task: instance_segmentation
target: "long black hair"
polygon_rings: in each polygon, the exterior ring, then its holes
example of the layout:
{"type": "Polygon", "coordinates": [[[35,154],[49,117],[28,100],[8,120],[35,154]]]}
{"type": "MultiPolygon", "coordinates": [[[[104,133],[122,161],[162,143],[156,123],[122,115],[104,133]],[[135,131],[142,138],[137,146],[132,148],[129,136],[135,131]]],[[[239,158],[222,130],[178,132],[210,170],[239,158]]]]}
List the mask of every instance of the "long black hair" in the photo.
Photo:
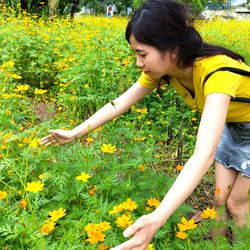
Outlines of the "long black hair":
{"type": "Polygon", "coordinates": [[[245,61],[244,57],[237,53],[223,47],[206,43],[203,41],[199,33],[192,25],[190,19],[187,14],[186,8],[182,5],[173,0],[147,0],[134,14],[128,24],[126,30],[126,39],[129,43],[130,36],[133,35],[139,42],[156,47],[160,52],[171,51],[179,47],[178,54],[178,60],[177,65],[183,68],[191,66],[196,58],[223,54],[237,60],[245,61]]]}

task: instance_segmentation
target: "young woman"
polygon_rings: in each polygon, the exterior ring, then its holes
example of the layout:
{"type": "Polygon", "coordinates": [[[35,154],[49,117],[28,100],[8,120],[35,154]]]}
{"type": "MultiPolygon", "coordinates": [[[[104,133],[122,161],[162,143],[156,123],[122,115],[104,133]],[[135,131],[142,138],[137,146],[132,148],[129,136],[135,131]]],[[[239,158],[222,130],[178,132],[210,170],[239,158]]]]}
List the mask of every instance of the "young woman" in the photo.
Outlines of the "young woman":
{"type": "Polygon", "coordinates": [[[226,220],[231,215],[235,221],[236,225],[241,226],[247,223],[246,217],[249,213],[248,193],[250,188],[250,103],[246,103],[250,97],[250,79],[247,75],[250,69],[244,62],[244,58],[238,54],[224,48],[204,43],[200,35],[189,22],[184,7],[173,0],[149,0],[141,8],[137,10],[128,24],[126,32],[126,38],[135,52],[138,66],[143,72],[137,82],[129,89],[111,103],[106,104],[90,118],[77,127],[70,131],[60,130],[51,130],[51,134],[41,140],[44,145],[62,144],[73,140],[77,137],[86,134],[110,120],[120,115],[154,89],[160,84],[161,80],[170,82],[174,87],[179,95],[183,97],[187,104],[193,108],[202,112],[202,116],[198,131],[197,140],[194,152],[157,209],[153,212],[140,218],[123,233],[125,237],[134,235],[131,239],[112,249],[118,250],[133,249],[145,249],[158,229],[164,224],[171,215],[190,195],[204,176],[215,159],[216,188],[220,190],[220,194],[215,196],[215,209],[219,209],[223,205],[226,209],[225,213],[220,219],[226,220]],[[231,68],[241,69],[242,72],[230,73],[231,68]],[[237,73],[246,72],[245,76],[237,73]],[[219,69],[222,71],[213,72],[219,69]]]}

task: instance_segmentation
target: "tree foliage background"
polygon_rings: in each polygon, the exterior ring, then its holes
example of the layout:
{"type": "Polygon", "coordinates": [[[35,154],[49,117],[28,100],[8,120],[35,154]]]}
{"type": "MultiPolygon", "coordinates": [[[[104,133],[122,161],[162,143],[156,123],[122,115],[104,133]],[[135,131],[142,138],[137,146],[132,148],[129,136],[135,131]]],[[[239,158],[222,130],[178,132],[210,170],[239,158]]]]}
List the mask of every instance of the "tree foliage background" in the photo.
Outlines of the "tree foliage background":
{"type": "MultiPolygon", "coordinates": [[[[94,10],[94,14],[106,14],[106,7],[110,4],[116,6],[117,10],[117,14],[126,14],[127,7],[131,7],[133,10],[139,7],[145,0],[0,0],[0,3],[13,7],[17,7],[20,3],[21,8],[26,10],[27,12],[31,12],[49,14],[49,7],[50,3],[54,3],[57,2],[57,10],[59,14],[69,14],[74,8],[74,12],[78,12],[84,6],[94,10]]],[[[193,13],[197,14],[201,12],[207,4],[208,0],[177,0],[180,2],[184,3],[192,9],[193,13]]],[[[213,3],[227,2],[227,0],[212,0],[213,3]]]]}

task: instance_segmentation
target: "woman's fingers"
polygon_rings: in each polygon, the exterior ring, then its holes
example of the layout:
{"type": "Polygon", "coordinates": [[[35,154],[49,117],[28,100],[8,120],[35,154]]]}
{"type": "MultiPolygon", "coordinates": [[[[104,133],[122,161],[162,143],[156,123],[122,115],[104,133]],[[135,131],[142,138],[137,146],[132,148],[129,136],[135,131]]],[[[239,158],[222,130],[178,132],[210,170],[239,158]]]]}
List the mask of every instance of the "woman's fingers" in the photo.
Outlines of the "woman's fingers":
{"type": "Polygon", "coordinates": [[[141,219],[138,219],[135,223],[130,226],[123,232],[123,236],[126,237],[128,237],[134,234],[144,226],[144,221],[143,223],[141,219]]]}
{"type": "Polygon", "coordinates": [[[136,241],[135,243],[135,238],[133,238],[121,244],[120,245],[110,249],[111,250],[126,250],[135,249],[135,248],[137,245],[136,241]],[[133,247],[133,248],[131,247],[132,245],[133,247]]]}
{"type": "Polygon", "coordinates": [[[49,135],[45,137],[40,140],[40,144],[43,145],[47,146],[54,145],[60,145],[65,144],[74,140],[74,139],[71,135],[70,131],[62,130],[49,130],[50,134],[49,135]]]}
{"type": "Polygon", "coordinates": [[[51,136],[49,134],[48,136],[41,138],[40,142],[43,144],[44,143],[48,142],[49,141],[51,136]]]}
{"type": "Polygon", "coordinates": [[[60,142],[60,138],[56,135],[55,134],[51,134],[41,139],[40,142],[41,144],[46,146],[53,145],[59,142],[60,142]]]}
{"type": "Polygon", "coordinates": [[[124,231],[123,234],[126,238],[133,235],[133,237],[127,241],[111,249],[114,250],[145,250],[152,239],[157,229],[152,215],[145,215],[141,217],[133,224],[124,231]]]}

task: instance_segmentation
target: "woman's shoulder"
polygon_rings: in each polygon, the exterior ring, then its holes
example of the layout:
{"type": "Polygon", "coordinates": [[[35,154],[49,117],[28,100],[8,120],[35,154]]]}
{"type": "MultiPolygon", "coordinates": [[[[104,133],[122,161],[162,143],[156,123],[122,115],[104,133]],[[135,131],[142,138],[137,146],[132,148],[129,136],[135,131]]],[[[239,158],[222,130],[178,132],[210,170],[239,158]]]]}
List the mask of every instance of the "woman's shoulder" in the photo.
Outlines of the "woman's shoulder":
{"type": "Polygon", "coordinates": [[[157,86],[158,84],[160,79],[153,79],[150,75],[146,74],[143,72],[142,71],[141,75],[137,81],[140,84],[144,87],[149,88],[147,89],[153,90],[158,87],[157,86]]]}
{"type": "Polygon", "coordinates": [[[207,72],[208,71],[212,71],[222,67],[233,67],[243,69],[250,71],[250,67],[240,60],[236,60],[226,55],[213,55],[215,56],[210,56],[197,58],[194,62],[194,66],[193,64],[194,69],[203,71],[207,72]]]}

